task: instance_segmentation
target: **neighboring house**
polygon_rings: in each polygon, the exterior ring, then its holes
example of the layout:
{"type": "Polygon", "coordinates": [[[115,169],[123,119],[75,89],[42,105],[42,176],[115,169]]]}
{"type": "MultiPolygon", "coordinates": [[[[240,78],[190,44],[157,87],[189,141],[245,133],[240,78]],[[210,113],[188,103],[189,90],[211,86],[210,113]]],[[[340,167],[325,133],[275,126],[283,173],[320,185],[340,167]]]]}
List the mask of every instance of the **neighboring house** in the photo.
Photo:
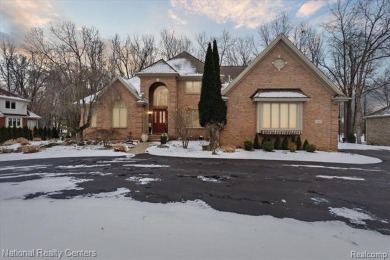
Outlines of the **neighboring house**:
{"type": "Polygon", "coordinates": [[[33,129],[36,126],[38,126],[38,121],[40,117],[32,112],[27,110],[27,106],[30,101],[19,96],[15,94],[0,88],[0,127],[23,127],[27,126],[29,129],[33,129]]]}
{"type": "Polygon", "coordinates": [[[373,112],[369,115],[364,117],[366,121],[366,140],[367,144],[377,145],[381,145],[390,146],[390,106],[373,112]]]}
{"type": "MultiPolygon", "coordinates": [[[[243,146],[245,140],[253,141],[255,134],[266,135],[301,136],[302,142],[305,138],[322,150],[337,150],[339,103],[347,100],[343,93],[284,36],[280,35],[247,67],[221,66],[221,76],[223,84],[222,94],[227,106],[227,124],[221,134],[220,144],[225,145],[243,146]]],[[[160,60],[137,73],[135,77],[128,80],[117,77],[102,95],[99,104],[94,108],[91,127],[87,130],[86,137],[99,129],[115,129],[118,139],[125,139],[130,131],[138,139],[142,133],[147,133],[150,125],[153,134],[167,133],[174,138],[176,124],[175,115],[178,110],[185,110],[191,126],[193,139],[206,133],[198,124],[198,104],[200,97],[203,63],[188,53],[184,52],[168,61],[160,60]]]]}

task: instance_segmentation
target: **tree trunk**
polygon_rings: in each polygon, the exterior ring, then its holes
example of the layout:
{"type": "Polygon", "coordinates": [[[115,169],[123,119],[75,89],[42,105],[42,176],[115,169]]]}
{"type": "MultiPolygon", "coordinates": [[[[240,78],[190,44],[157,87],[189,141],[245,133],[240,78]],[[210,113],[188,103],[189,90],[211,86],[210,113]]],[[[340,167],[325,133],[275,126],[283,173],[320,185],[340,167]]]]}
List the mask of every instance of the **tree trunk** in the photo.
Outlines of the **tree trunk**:
{"type": "Polygon", "coordinates": [[[355,124],[356,133],[357,143],[359,144],[363,143],[361,142],[362,128],[362,108],[361,95],[358,95],[356,98],[356,103],[355,108],[356,106],[355,117],[356,117],[355,124]]]}
{"type": "Polygon", "coordinates": [[[76,132],[76,143],[79,144],[84,144],[83,135],[83,133],[84,129],[80,128],[82,129],[78,129],[80,130],[76,132]]]}

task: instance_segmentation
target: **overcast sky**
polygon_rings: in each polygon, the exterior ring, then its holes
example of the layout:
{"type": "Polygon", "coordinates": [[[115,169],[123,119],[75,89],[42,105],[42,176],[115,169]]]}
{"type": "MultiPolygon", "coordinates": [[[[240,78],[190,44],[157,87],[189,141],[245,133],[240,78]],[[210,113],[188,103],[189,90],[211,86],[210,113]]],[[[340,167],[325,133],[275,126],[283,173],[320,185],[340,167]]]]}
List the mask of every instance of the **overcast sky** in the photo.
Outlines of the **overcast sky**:
{"type": "Polygon", "coordinates": [[[164,28],[185,34],[191,39],[196,34],[204,31],[209,35],[219,35],[224,28],[236,36],[240,36],[248,34],[256,34],[256,27],[268,21],[278,14],[284,11],[288,13],[291,19],[295,21],[307,21],[316,26],[327,19],[329,15],[329,7],[334,4],[336,0],[0,0],[0,31],[19,39],[26,30],[34,26],[44,26],[64,20],[73,22],[78,26],[95,26],[106,39],[117,33],[124,37],[127,33],[152,34],[158,37],[160,30],[164,28]]]}

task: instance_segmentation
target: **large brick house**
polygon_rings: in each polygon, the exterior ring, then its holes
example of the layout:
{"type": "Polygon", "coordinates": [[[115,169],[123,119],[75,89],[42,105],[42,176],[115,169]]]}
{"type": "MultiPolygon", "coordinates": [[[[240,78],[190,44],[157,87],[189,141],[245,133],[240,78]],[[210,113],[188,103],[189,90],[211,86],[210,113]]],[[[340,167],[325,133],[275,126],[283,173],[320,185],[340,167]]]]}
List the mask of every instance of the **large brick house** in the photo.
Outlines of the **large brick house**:
{"type": "Polygon", "coordinates": [[[41,117],[32,112],[26,109],[30,101],[19,96],[15,94],[0,88],[0,127],[16,127],[18,128],[27,126],[29,129],[33,129],[34,127],[38,125],[38,121],[41,117]]]}
{"type": "MultiPolygon", "coordinates": [[[[296,48],[284,35],[280,35],[247,67],[221,66],[221,75],[223,84],[222,95],[228,107],[227,124],[221,134],[221,143],[241,147],[245,140],[253,140],[255,134],[266,135],[300,135],[302,140],[307,139],[321,150],[337,150],[339,103],[347,99],[339,89],[296,48]]],[[[200,96],[203,62],[185,52],[168,61],[160,60],[137,73],[135,77],[127,80],[118,76],[102,95],[93,112],[91,127],[86,132],[86,136],[92,136],[97,129],[114,129],[118,138],[126,138],[130,131],[137,138],[148,132],[150,126],[152,134],[166,133],[175,138],[175,115],[178,110],[184,110],[191,121],[192,133],[194,138],[205,134],[204,130],[199,126],[197,109],[200,96]]]]}

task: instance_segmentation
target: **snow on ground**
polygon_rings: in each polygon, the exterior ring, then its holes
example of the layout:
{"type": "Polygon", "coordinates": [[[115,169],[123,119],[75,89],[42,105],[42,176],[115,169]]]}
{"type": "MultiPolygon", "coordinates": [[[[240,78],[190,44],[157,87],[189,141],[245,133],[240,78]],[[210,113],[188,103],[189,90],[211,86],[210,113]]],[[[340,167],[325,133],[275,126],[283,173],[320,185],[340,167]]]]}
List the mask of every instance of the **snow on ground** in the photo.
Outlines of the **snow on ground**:
{"type": "Polygon", "coordinates": [[[148,152],[153,155],[165,156],[184,157],[209,158],[238,159],[250,159],[273,160],[300,161],[309,161],[322,162],[337,163],[360,164],[369,164],[382,162],[380,159],[372,157],[348,153],[336,152],[327,152],[317,151],[314,153],[310,153],[303,151],[298,151],[294,153],[287,151],[276,150],[275,152],[266,152],[261,150],[249,151],[238,149],[233,153],[225,153],[221,151],[216,155],[212,155],[210,151],[202,151],[201,142],[193,141],[189,143],[188,149],[181,148],[180,142],[175,141],[171,141],[167,148],[160,148],[157,146],[152,146],[147,149],[148,152]]]}
{"type": "Polygon", "coordinates": [[[125,180],[136,182],[137,184],[144,185],[149,184],[151,182],[158,181],[162,180],[158,178],[139,177],[135,176],[132,176],[128,178],[125,180]]]}
{"type": "Polygon", "coordinates": [[[338,149],[358,150],[389,150],[390,152],[390,146],[379,146],[362,144],[350,143],[339,143],[338,145],[338,149]]]}
{"type": "Polygon", "coordinates": [[[351,223],[361,224],[365,224],[364,220],[374,220],[372,217],[365,213],[359,211],[359,209],[351,209],[343,207],[344,208],[335,208],[329,207],[329,211],[333,214],[337,216],[340,216],[348,219],[352,222],[351,223]]]}
{"type": "Polygon", "coordinates": [[[149,168],[165,168],[170,167],[169,165],[165,165],[153,164],[125,164],[122,166],[127,167],[132,167],[149,168]]]}
{"type": "Polygon", "coordinates": [[[349,180],[362,181],[366,180],[363,178],[356,177],[340,176],[336,176],[320,175],[316,175],[317,178],[332,179],[340,179],[349,180]]]}
{"type": "MultiPolygon", "coordinates": [[[[105,156],[109,157],[116,156],[121,156],[125,155],[129,157],[135,156],[134,155],[122,152],[115,152],[111,150],[102,149],[102,146],[87,145],[85,146],[77,146],[73,145],[69,146],[58,145],[50,148],[46,148],[39,152],[35,153],[28,154],[18,153],[14,153],[0,154],[0,161],[6,161],[23,160],[32,159],[53,158],[76,157],[94,157],[105,156]]],[[[19,145],[13,145],[12,148],[16,147],[19,145]]],[[[12,146],[4,146],[3,147],[9,148],[12,146]]]]}
{"type": "MultiPolygon", "coordinates": [[[[124,196],[131,191],[121,188],[113,192],[101,193],[92,197],[79,197],[63,200],[40,198],[22,201],[21,196],[31,192],[49,192],[64,188],[68,189],[75,188],[75,184],[71,178],[60,177],[53,179],[43,179],[23,182],[16,185],[12,183],[0,183],[0,239],[2,249],[31,250],[35,249],[54,250],[67,254],[81,252],[97,255],[97,259],[178,259],[260,259],[334,259],[350,259],[351,251],[386,252],[390,243],[390,237],[371,231],[351,228],[341,221],[313,222],[305,222],[292,219],[279,219],[269,216],[252,216],[216,211],[201,201],[189,201],[181,203],[156,204],[136,201],[124,196]],[[19,186],[27,189],[14,188],[19,186]]],[[[361,214],[353,218],[361,221],[370,217],[361,214]]],[[[332,211],[338,213],[338,209],[332,211]]]]}
{"type": "Polygon", "coordinates": [[[343,167],[325,166],[319,165],[300,165],[302,164],[296,165],[287,165],[289,164],[283,166],[297,167],[301,167],[316,168],[334,169],[339,170],[355,170],[369,172],[377,172],[382,171],[384,170],[376,169],[369,169],[361,168],[351,167],[347,168],[343,167]]]}

